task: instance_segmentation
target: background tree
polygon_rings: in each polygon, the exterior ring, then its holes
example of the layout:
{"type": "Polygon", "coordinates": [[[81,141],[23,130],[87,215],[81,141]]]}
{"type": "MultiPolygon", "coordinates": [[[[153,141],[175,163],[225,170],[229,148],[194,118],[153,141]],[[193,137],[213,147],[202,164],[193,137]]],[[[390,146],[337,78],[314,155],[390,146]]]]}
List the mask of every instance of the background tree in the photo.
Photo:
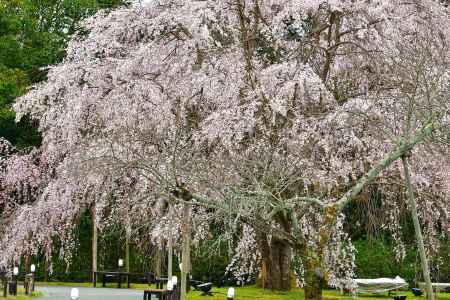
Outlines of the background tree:
{"type": "Polygon", "coordinates": [[[17,124],[14,122],[15,114],[11,107],[15,98],[24,94],[28,86],[46,78],[46,67],[60,62],[65,55],[65,48],[70,37],[75,33],[79,21],[93,14],[101,8],[113,8],[127,3],[127,1],[117,0],[49,0],[40,1],[26,0],[0,0],[0,7],[0,135],[19,147],[38,146],[40,142],[40,137],[36,130],[37,124],[25,118],[17,124]]]}

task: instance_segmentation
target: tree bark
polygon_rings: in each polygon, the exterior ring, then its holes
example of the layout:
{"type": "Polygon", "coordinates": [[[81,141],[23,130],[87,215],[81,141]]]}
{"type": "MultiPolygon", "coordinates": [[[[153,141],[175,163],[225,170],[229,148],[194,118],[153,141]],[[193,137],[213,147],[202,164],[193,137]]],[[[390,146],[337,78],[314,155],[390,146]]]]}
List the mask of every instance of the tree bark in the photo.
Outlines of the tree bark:
{"type": "Polygon", "coordinates": [[[49,273],[48,268],[49,270],[49,264],[47,255],[45,255],[44,258],[44,282],[48,282],[49,280],[49,273]]]}
{"type": "Polygon", "coordinates": [[[30,254],[26,254],[24,260],[25,260],[24,265],[25,263],[25,272],[27,275],[30,271],[30,254]]]}
{"type": "Polygon", "coordinates": [[[402,161],[405,174],[405,182],[407,187],[407,191],[411,212],[411,216],[413,220],[418,249],[420,256],[423,275],[426,285],[426,292],[428,300],[434,300],[434,298],[428,262],[426,255],[423,238],[418,216],[417,209],[417,204],[413,190],[410,176],[410,172],[406,157],[402,156],[402,161]]]}
{"type": "Polygon", "coordinates": [[[182,252],[182,262],[181,279],[181,283],[180,300],[186,300],[187,289],[188,285],[187,279],[190,269],[190,233],[191,235],[190,228],[190,208],[189,204],[184,204],[183,217],[183,226],[182,235],[183,239],[182,252]]]}
{"type": "Polygon", "coordinates": [[[262,257],[262,263],[260,277],[262,288],[274,290],[291,290],[291,270],[290,266],[292,250],[291,246],[287,242],[273,238],[272,239],[269,244],[266,238],[261,238],[260,245],[262,257]]]}
{"type": "Polygon", "coordinates": [[[322,300],[322,278],[319,276],[314,268],[306,268],[305,273],[305,285],[304,289],[305,293],[305,300],[322,300]]]}
{"type": "Polygon", "coordinates": [[[95,279],[94,273],[97,272],[97,267],[98,247],[98,233],[97,228],[96,211],[96,207],[94,203],[91,209],[92,229],[92,244],[91,242],[92,248],[92,281],[94,284],[94,277],[95,279]]]}

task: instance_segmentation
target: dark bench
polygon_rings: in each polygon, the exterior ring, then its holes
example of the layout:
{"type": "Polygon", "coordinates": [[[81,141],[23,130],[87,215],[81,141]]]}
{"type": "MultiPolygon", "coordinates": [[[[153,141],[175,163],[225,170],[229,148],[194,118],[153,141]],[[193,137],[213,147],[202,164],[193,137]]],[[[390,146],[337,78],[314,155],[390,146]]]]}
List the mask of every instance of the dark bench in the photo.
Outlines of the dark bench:
{"type": "Polygon", "coordinates": [[[108,282],[112,282],[114,281],[110,279],[117,279],[118,286],[116,287],[121,288],[122,282],[122,278],[126,278],[127,283],[127,287],[130,288],[130,283],[129,279],[130,273],[124,272],[118,272],[100,271],[98,272],[94,272],[94,287],[96,287],[97,279],[98,275],[102,275],[102,286],[105,287],[108,280],[108,282]]]}
{"type": "Polygon", "coordinates": [[[131,273],[130,276],[131,280],[132,278],[132,282],[140,283],[144,284],[148,284],[148,285],[156,283],[156,278],[154,274],[150,272],[146,272],[148,273],[131,273]]]}
{"type": "Polygon", "coordinates": [[[155,277],[153,273],[149,272],[145,273],[132,273],[126,272],[104,271],[94,272],[94,287],[96,287],[97,279],[98,275],[102,276],[102,285],[104,288],[107,282],[113,282],[116,280],[118,284],[118,288],[121,288],[122,282],[127,282],[127,287],[130,288],[130,284],[133,279],[138,279],[135,281],[144,282],[150,285],[158,282],[155,277]]]}
{"type": "Polygon", "coordinates": [[[164,284],[168,282],[168,278],[166,277],[162,277],[158,278],[155,278],[154,284],[155,282],[157,289],[163,289],[164,284]]]}
{"type": "Polygon", "coordinates": [[[423,291],[419,288],[412,288],[412,292],[416,297],[421,296],[423,295],[423,291]]]}
{"type": "Polygon", "coordinates": [[[211,290],[213,285],[213,283],[209,282],[205,283],[199,284],[197,286],[197,289],[203,292],[201,295],[202,296],[212,296],[211,290]]]}
{"type": "Polygon", "coordinates": [[[144,293],[143,300],[169,300],[169,295],[170,295],[169,291],[161,289],[147,289],[149,290],[144,290],[144,293]]]}
{"type": "Polygon", "coordinates": [[[199,290],[198,286],[204,283],[204,282],[198,280],[190,279],[190,281],[189,281],[191,286],[193,286],[195,290],[199,290]]]}

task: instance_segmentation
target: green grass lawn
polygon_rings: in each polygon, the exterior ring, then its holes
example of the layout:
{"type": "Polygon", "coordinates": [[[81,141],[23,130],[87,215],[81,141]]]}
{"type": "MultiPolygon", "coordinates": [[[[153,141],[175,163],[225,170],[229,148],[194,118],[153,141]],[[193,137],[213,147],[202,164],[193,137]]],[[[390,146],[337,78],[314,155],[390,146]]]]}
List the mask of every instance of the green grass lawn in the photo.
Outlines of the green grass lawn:
{"type": "MultiPolygon", "coordinates": [[[[304,299],[304,293],[302,289],[294,289],[288,292],[273,292],[254,287],[235,288],[235,299],[238,300],[254,299],[269,300],[295,300],[304,299]]],[[[345,296],[340,294],[339,291],[333,290],[324,290],[323,296],[324,300],[353,300],[357,298],[365,300],[378,300],[387,299],[391,300],[394,298],[386,293],[381,295],[358,295],[358,297],[345,296]]],[[[227,288],[222,289],[216,288],[212,292],[217,292],[221,294],[216,294],[212,297],[202,297],[200,292],[194,291],[190,293],[188,299],[191,300],[204,300],[208,299],[213,300],[222,300],[226,299],[227,288]]],[[[426,300],[426,297],[414,297],[411,291],[398,291],[397,295],[407,295],[407,299],[416,300],[426,300]]],[[[437,295],[437,300],[450,300],[450,294],[441,293],[437,295]]]]}
{"type": "MultiPolygon", "coordinates": [[[[296,300],[303,299],[304,294],[302,289],[294,289],[288,292],[274,292],[257,288],[253,286],[235,288],[235,300],[249,300],[253,299],[258,300],[296,300]]],[[[339,291],[333,290],[324,290],[324,300],[353,300],[356,298],[364,300],[378,300],[387,299],[392,300],[393,296],[388,296],[387,292],[380,295],[369,294],[365,295],[358,295],[358,297],[345,296],[340,294],[339,291]]],[[[214,296],[210,297],[201,296],[201,292],[195,291],[191,291],[188,295],[188,300],[225,300],[226,298],[227,288],[213,288],[213,292],[214,296]]],[[[55,282],[47,282],[49,283],[38,282],[37,285],[58,286],[68,286],[91,287],[93,283],[77,283],[55,282]]],[[[398,291],[396,295],[406,295],[408,300],[426,300],[426,297],[416,297],[409,291],[398,291]]],[[[450,300],[450,293],[441,293],[437,295],[437,300],[450,300]]],[[[143,290],[149,288],[149,286],[145,284],[133,284],[130,286],[134,289],[143,290]]],[[[115,283],[108,283],[105,287],[114,288],[118,285],[115,283]]],[[[97,283],[97,287],[101,287],[102,283],[97,283]]],[[[152,288],[156,288],[153,285],[152,288]]]]}
{"type": "Polygon", "coordinates": [[[12,296],[8,295],[7,298],[4,298],[3,295],[3,290],[2,293],[0,295],[0,299],[17,300],[29,300],[30,298],[34,298],[42,296],[42,295],[43,294],[38,291],[33,292],[31,296],[25,295],[25,290],[20,288],[18,290],[17,296],[12,296]]]}

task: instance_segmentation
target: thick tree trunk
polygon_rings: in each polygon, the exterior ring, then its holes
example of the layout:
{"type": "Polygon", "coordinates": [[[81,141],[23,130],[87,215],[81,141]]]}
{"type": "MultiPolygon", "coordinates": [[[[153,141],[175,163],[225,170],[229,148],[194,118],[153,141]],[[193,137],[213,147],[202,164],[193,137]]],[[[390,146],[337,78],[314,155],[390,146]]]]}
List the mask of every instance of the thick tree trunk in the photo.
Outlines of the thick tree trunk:
{"type": "Polygon", "coordinates": [[[305,276],[306,281],[304,289],[305,293],[305,300],[322,300],[322,279],[318,277],[314,274],[309,274],[305,276]]]}
{"type": "Polygon", "coordinates": [[[260,275],[261,287],[263,288],[275,290],[291,290],[291,270],[290,266],[292,250],[291,246],[286,242],[272,238],[270,245],[264,238],[261,242],[262,266],[260,275]]]}
{"type": "Polygon", "coordinates": [[[91,242],[92,248],[92,282],[94,282],[94,277],[95,279],[94,273],[97,272],[97,267],[98,247],[98,233],[97,228],[96,211],[95,204],[94,204],[91,209],[92,229],[92,244],[91,242]]]}
{"type": "Polygon", "coordinates": [[[422,269],[423,275],[426,285],[427,300],[434,300],[434,297],[432,287],[428,262],[426,255],[423,238],[419,221],[417,210],[417,202],[416,202],[411,182],[410,173],[406,157],[402,156],[402,161],[405,174],[405,181],[407,188],[408,198],[410,206],[415,232],[418,248],[421,260],[422,269]]]}
{"type": "Polygon", "coordinates": [[[305,285],[304,289],[305,293],[305,300],[322,300],[322,288],[324,275],[320,267],[321,265],[320,261],[316,257],[316,259],[309,256],[304,260],[306,261],[305,268],[305,285]]]}

